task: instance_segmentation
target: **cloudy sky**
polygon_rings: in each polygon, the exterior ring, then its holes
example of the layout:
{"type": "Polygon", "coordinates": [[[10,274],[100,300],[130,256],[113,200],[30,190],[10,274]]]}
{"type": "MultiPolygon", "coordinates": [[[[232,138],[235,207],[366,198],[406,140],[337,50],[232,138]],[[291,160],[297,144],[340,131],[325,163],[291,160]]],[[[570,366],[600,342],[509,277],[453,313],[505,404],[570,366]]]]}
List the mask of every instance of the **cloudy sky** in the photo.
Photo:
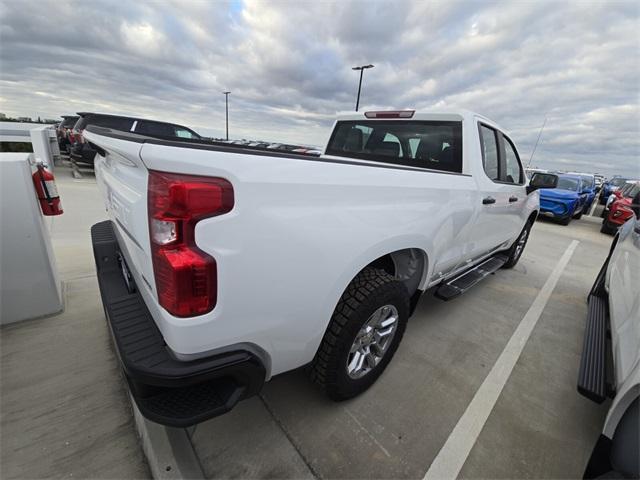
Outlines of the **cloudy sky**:
{"type": "Polygon", "coordinates": [[[230,137],[324,144],[336,112],[353,110],[358,78],[351,66],[372,63],[376,67],[365,72],[361,105],[365,108],[470,109],[488,116],[509,130],[527,162],[546,116],[547,122],[531,164],[542,167],[640,175],[640,2],[473,2],[282,1],[278,2],[242,1],[51,1],[8,0],[0,4],[0,111],[10,115],[55,118],[60,115],[86,110],[143,116],[189,125],[204,134],[222,136],[224,131],[224,90],[230,90],[230,137]]]}

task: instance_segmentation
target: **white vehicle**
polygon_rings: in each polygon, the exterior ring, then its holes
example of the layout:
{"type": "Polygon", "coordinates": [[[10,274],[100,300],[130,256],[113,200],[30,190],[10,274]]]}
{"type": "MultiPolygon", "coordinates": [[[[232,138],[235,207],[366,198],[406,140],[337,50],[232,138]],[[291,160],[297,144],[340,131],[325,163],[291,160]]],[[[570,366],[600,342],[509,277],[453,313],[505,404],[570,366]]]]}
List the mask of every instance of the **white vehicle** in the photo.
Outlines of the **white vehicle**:
{"type": "Polygon", "coordinates": [[[87,129],[84,137],[98,148],[94,170],[111,220],[92,227],[97,270],[105,310],[125,372],[141,412],[151,420],[181,427],[224,413],[241,399],[254,394],[274,375],[307,365],[312,378],[334,399],[347,399],[367,389],[383,371],[399,345],[408,319],[423,291],[436,286],[439,298],[451,299],[499,268],[517,264],[539,210],[538,188],[554,188],[558,176],[535,174],[529,185],[514,144],[493,121],[469,112],[415,114],[412,110],[343,115],[338,120],[322,157],[151,138],[128,132],[87,129]]]}
{"type": "Polygon", "coordinates": [[[613,398],[602,431],[585,471],[585,478],[640,478],[640,257],[640,193],[631,201],[635,216],[626,222],[619,230],[613,242],[610,253],[602,268],[588,297],[589,306],[578,383],[578,392],[598,403],[604,402],[607,397],[613,398]]]}

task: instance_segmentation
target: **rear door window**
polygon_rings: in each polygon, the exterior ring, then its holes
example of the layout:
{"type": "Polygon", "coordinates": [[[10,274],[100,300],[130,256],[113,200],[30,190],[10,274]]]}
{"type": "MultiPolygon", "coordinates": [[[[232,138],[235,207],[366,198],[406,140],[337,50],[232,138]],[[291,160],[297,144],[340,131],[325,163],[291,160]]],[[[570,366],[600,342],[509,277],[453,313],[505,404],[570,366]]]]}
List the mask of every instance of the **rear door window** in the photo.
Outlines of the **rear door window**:
{"type": "Polygon", "coordinates": [[[328,155],[342,156],[449,172],[462,173],[462,122],[446,121],[363,120],[363,121],[339,121],[333,132],[326,151],[328,155]]]}
{"type": "Polygon", "coordinates": [[[480,132],[482,151],[484,169],[487,175],[492,181],[499,181],[499,169],[498,144],[496,132],[495,130],[487,126],[480,124],[480,132]]]}

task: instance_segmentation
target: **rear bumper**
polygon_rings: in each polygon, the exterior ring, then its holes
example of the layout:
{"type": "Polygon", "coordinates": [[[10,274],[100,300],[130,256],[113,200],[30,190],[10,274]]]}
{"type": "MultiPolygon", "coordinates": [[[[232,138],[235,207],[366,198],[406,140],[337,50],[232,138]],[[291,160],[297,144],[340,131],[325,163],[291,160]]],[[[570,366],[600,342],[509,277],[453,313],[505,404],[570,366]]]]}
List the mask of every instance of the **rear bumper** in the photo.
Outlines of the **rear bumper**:
{"type": "Polygon", "coordinates": [[[91,233],[98,280],[106,318],[114,341],[115,348],[133,397],[140,411],[146,418],[161,424],[177,427],[189,426],[228,412],[242,399],[257,394],[262,387],[267,371],[259,358],[247,351],[235,351],[188,362],[180,361],[173,357],[166,345],[140,294],[136,291],[130,292],[125,281],[120,265],[120,256],[117,241],[110,220],[92,226],[91,233]]]}

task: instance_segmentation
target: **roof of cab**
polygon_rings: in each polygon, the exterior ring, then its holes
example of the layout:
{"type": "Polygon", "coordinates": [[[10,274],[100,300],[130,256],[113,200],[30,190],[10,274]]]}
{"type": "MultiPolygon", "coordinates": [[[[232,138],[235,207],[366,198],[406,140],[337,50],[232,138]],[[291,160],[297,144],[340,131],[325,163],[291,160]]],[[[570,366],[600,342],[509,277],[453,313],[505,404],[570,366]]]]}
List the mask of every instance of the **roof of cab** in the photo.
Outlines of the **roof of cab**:
{"type": "MultiPolygon", "coordinates": [[[[412,118],[399,118],[396,120],[432,120],[455,121],[481,121],[494,126],[498,127],[498,124],[492,120],[484,116],[469,110],[463,109],[448,109],[439,110],[435,109],[427,110],[398,109],[387,108],[387,109],[380,108],[365,108],[358,112],[339,112],[337,116],[337,121],[350,120],[365,120],[378,121],[374,118],[368,118],[364,115],[368,112],[391,112],[414,111],[412,118]]],[[[384,118],[379,120],[390,120],[394,121],[395,119],[384,118]]]]}

